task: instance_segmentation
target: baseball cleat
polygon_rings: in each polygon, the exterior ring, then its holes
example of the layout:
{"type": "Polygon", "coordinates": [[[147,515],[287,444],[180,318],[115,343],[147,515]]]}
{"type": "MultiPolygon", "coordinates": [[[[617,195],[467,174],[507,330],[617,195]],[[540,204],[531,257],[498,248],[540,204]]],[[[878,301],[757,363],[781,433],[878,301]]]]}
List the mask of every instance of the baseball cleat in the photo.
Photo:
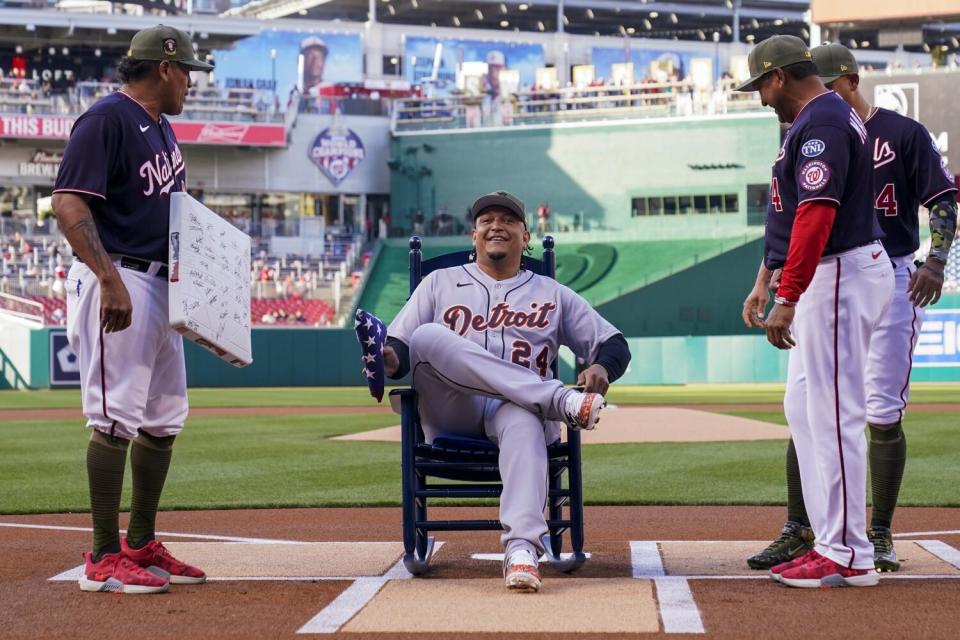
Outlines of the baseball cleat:
{"type": "Polygon", "coordinates": [[[128,558],[123,552],[104,554],[99,562],[94,563],[90,552],[84,553],[85,565],[83,573],[78,581],[82,591],[139,594],[164,593],[170,588],[170,582],[147,571],[128,558]]]}
{"type": "Polygon", "coordinates": [[[780,583],[782,572],[798,567],[809,562],[815,561],[821,557],[819,553],[814,550],[810,550],[805,554],[793,560],[776,565],[770,568],[769,572],[770,578],[780,583]]]}
{"type": "Polygon", "coordinates": [[[790,587],[807,588],[858,587],[876,586],[879,582],[879,573],[873,569],[849,569],[840,565],[827,557],[821,556],[809,562],[789,569],[780,574],[780,582],[790,587]]]}
{"type": "Polygon", "coordinates": [[[874,558],[876,570],[880,572],[895,572],[899,570],[900,566],[893,544],[891,530],[885,527],[874,526],[868,530],[867,535],[874,548],[874,558]]]}
{"type": "Polygon", "coordinates": [[[765,549],[759,553],[747,559],[747,563],[750,568],[758,570],[769,569],[777,565],[788,562],[804,555],[813,548],[814,534],[811,528],[792,521],[787,521],[783,527],[781,535],[765,549]]]}
{"type": "Polygon", "coordinates": [[[504,561],[504,572],[505,584],[508,589],[524,592],[538,592],[541,585],[541,580],[536,557],[529,550],[521,549],[511,553],[504,561]]]}
{"type": "Polygon", "coordinates": [[[564,402],[564,421],[573,429],[593,430],[599,421],[599,413],[607,404],[603,396],[598,393],[584,393],[577,391],[571,391],[567,396],[564,402]]]}
{"type": "Polygon", "coordinates": [[[145,570],[174,584],[200,584],[206,581],[206,574],[200,569],[180,561],[171,554],[162,543],[153,539],[140,549],[129,548],[127,537],[122,537],[121,544],[123,553],[145,570]]]}

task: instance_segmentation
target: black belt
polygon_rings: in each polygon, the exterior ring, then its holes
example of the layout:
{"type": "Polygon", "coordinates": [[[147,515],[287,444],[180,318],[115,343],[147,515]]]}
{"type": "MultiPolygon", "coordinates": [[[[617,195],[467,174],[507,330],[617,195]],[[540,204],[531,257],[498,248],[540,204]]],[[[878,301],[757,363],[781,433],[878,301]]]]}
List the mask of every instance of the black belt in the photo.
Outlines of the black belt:
{"type": "MultiPolygon", "coordinates": [[[[151,265],[151,261],[124,255],[118,256],[111,256],[115,259],[119,259],[121,267],[143,273],[148,273],[151,265]]],[[[168,275],[168,267],[164,263],[157,271],[154,275],[157,277],[167,279],[168,275]]],[[[78,255],[74,255],[74,259],[83,264],[83,260],[78,255]]]]}

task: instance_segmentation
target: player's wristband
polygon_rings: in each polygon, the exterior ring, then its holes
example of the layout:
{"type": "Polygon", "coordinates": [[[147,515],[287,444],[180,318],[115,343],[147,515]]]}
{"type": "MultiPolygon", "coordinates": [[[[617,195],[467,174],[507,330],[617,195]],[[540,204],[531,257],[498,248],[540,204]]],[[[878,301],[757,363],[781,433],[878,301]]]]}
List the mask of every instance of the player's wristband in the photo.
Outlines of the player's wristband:
{"type": "Polygon", "coordinates": [[[777,295],[774,299],[775,304],[779,304],[783,306],[791,307],[795,307],[797,303],[796,301],[790,301],[785,298],[777,295]]]}

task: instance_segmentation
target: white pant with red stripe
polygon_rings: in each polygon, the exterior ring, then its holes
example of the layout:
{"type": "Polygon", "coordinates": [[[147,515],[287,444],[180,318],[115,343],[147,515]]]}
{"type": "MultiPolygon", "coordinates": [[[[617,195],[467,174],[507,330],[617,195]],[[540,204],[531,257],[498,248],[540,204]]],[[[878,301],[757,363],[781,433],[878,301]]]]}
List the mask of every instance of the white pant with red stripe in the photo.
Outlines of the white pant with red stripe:
{"type": "Polygon", "coordinates": [[[87,426],[117,437],[135,438],[139,428],[155,436],[168,436],[180,433],[188,413],[185,366],[182,337],[168,326],[168,284],[166,279],[120,267],[117,262],[117,269],[130,296],[133,311],[131,325],[123,331],[104,334],[100,328],[100,288],[98,279],[85,264],[75,261],[70,269],[67,282],[67,334],[70,345],[78,356],[84,414],[87,419],[87,426]]]}
{"type": "Polygon", "coordinates": [[[882,425],[895,424],[903,419],[909,398],[909,384],[913,354],[924,318],[924,309],[916,306],[910,301],[907,289],[911,275],[915,270],[912,256],[893,258],[895,269],[895,287],[892,301],[872,337],[866,371],[867,407],[867,419],[871,424],[882,425]]]}
{"type": "Polygon", "coordinates": [[[790,352],[784,408],[797,452],[807,513],[816,537],[816,551],[844,566],[857,569],[870,569],[874,567],[873,548],[866,536],[866,491],[867,447],[864,432],[866,421],[865,369],[872,335],[889,306],[893,291],[893,270],[890,260],[880,244],[872,244],[822,259],[811,283],[797,305],[792,332],[798,344],[790,352]]]}

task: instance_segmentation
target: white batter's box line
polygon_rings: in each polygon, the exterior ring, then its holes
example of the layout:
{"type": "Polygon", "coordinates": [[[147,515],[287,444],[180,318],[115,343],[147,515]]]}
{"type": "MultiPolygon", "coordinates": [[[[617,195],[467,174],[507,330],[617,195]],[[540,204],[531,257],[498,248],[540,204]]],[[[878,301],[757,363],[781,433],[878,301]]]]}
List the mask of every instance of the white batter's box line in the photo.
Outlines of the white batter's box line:
{"type": "Polygon", "coordinates": [[[916,540],[917,544],[933,555],[956,568],[960,570],[960,551],[948,544],[938,540],[916,540]]]}
{"type": "Polygon", "coordinates": [[[666,576],[660,546],[657,541],[630,541],[632,576],[637,579],[652,579],[656,594],[657,609],[664,632],[669,634],[678,633],[701,634],[705,633],[703,622],[686,577],[666,576]]]}
{"type": "MultiPolygon", "coordinates": [[[[494,561],[503,563],[505,554],[503,553],[474,553],[470,555],[471,559],[482,561],[494,561]]],[[[548,556],[544,554],[540,556],[539,561],[542,564],[549,564],[548,556]]],[[[571,558],[573,554],[571,553],[561,553],[561,559],[565,560],[571,558]]],[[[590,559],[593,555],[589,552],[585,552],[584,554],[587,559],[590,559]]]]}
{"type": "MultiPolygon", "coordinates": [[[[329,634],[336,633],[366,606],[367,606],[388,581],[397,579],[404,580],[412,578],[401,560],[382,576],[357,578],[352,584],[298,630],[296,634],[329,634]]],[[[437,541],[434,547],[434,554],[440,551],[445,542],[437,541]]]]}
{"type": "MultiPolygon", "coordinates": [[[[169,538],[190,538],[194,539],[224,542],[270,544],[305,544],[309,541],[301,541],[245,537],[189,533],[157,531],[155,536],[169,538]]],[[[30,524],[32,523],[14,523],[0,522],[0,527],[32,529],[39,530],[85,532],[93,532],[92,528],[88,527],[30,524]]],[[[120,533],[125,534],[126,529],[120,529],[120,533]]]]}
{"type": "Polygon", "coordinates": [[[898,538],[914,537],[925,536],[957,535],[960,535],[960,529],[955,530],[933,531],[908,532],[900,533],[893,533],[891,537],[898,538]]]}

